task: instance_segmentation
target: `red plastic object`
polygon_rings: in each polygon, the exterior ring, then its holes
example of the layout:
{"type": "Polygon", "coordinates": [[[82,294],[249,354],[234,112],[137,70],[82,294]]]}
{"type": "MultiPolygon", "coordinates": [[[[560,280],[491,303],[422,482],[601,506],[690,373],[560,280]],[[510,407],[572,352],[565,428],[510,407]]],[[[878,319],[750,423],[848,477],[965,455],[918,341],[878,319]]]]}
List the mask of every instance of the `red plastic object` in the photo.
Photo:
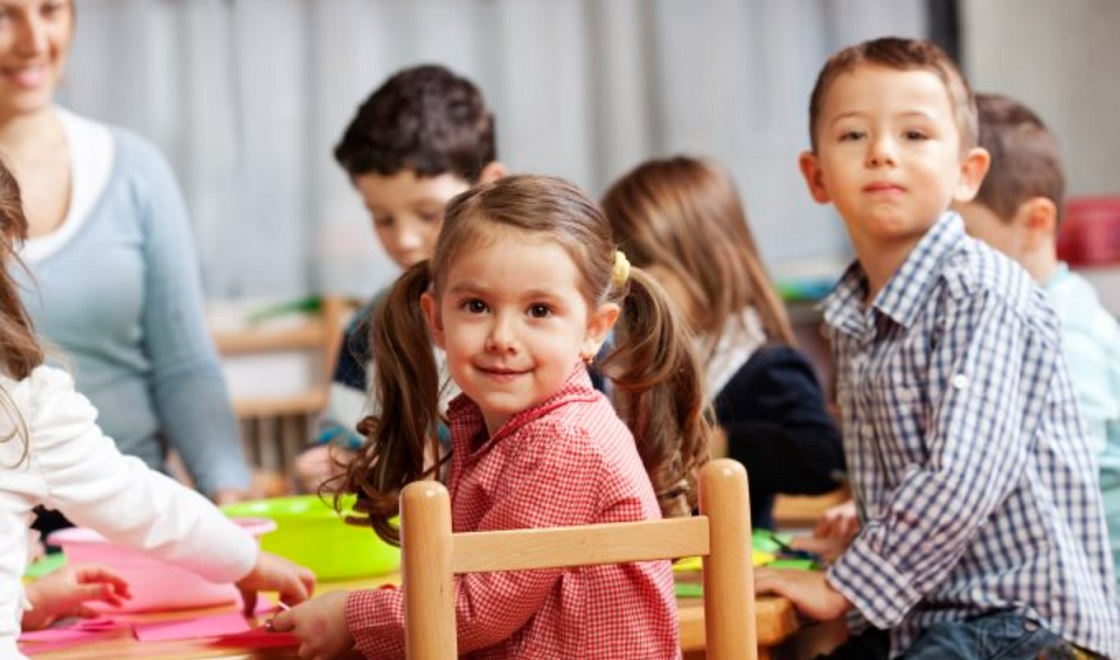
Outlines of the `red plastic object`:
{"type": "Polygon", "coordinates": [[[1068,200],[1066,214],[1057,236],[1057,253],[1059,258],[1073,266],[1096,266],[1120,263],[1120,196],[1075,198],[1068,200]]]}

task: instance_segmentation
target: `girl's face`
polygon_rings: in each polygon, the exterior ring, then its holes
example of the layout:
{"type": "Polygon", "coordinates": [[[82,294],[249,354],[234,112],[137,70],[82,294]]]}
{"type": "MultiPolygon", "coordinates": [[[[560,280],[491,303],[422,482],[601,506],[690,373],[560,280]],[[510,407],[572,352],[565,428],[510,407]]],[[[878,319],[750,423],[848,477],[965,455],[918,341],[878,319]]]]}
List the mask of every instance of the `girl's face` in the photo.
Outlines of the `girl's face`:
{"type": "Polygon", "coordinates": [[[608,303],[593,309],[580,290],[581,274],[566,251],[547,237],[501,227],[483,245],[463,249],[449,266],[439,296],[424,295],[423,306],[436,344],[446,350],[450,374],[466,395],[480,407],[491,437],[510,417],[555,395],[584,356],[595,356],[620,312],[617,305],[608,303]]]}
{"type": "Polygon", "coordinates": [[[49,107],[63,70],[72,40],[73,30],[73,15],[72,0],[0,0],[0,119],[7,119],[22,114],[31,113],[49,107]]]}

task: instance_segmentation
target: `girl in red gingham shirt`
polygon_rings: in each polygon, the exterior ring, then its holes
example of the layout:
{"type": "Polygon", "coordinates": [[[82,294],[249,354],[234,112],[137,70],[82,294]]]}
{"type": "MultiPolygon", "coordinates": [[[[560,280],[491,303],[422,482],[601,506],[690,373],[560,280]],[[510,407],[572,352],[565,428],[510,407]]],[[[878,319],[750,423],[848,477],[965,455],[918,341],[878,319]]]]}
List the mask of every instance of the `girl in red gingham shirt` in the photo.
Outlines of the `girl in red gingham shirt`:
{"type": "MultiPolygon", "coordinates": [[[[463,391],[447,412],[453,441],[448,479],[454,532],[481,531],[633,521],[688,514],[695,502],[695,473],[706,457],[710,428],[706,420],[702,376],[687,332],[660,289],[616,251],[609,225],[598,207],[573,185],[554,178],[516,175],[466,192],[451,202],[432,260],[409,268],[393,287],[373,324],[379,420],[366,420],[369,439],[350,468],[344,490],[358,493],[358,507],[380,538],[398,544],[398,531],[388,520],[397,515],[399,490],[412,481],[434,477],[441,466],[424,463],[435,451],[440,381],[430,342],[445,350],[450,376],[463,391]],[[592,388],[586,368],[614,328],[614,351],[599,365],[613,383],[621,418],[604,395],[592,388]]],[[[669,561],[462,575],[455,579],[459,652],[473,658],[675,658],[680,656],[676,608],[669,561]]],[[[273,627],[299,636],[301,657],[333,657],[355,647],[370,659],[404,656],[402,593],[390,590],[329,593],[275,617],[273,627]]]]}

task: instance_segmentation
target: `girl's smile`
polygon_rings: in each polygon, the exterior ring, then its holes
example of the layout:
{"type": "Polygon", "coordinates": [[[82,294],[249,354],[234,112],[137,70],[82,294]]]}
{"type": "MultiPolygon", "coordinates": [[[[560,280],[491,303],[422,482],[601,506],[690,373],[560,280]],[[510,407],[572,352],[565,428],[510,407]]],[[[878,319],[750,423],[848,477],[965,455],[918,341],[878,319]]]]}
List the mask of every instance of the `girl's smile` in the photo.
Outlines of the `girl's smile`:
{"type": "Polygon", "coordinates": [[[450,264],[439,295],[425,294],[424,307],[436,343],[446,350],[450,374],[466,395],[480,407],[491,436],[513,415],[543,402],[560,389],[574,368],[582,368],[581,355],[594,354],[610,326],[601,329],[601,311],[592,309],[580,288],[581,274],[565,249],[549,239],[525,231],[494,226],[474,249],[462,249],[450,264]]]}

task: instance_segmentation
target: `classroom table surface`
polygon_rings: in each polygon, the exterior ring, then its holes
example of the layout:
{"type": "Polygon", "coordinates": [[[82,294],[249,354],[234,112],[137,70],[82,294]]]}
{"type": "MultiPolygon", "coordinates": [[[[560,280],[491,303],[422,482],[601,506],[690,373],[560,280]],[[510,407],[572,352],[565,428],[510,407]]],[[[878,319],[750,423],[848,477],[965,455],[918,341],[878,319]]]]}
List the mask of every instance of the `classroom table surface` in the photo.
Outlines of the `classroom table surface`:
{"type": "MultiPolygon", "coordinates": [[[[91,642],[37,654],[34,644],[21,645],[22,652],[37,660],[161,659],[211,658],[266,659],[296,658],[296,649],[292,647],[260,649],[239,649],[235,647],[211,645],[207,639],[157,642],[139,642],[132,634],[130,629],[124,629],[91,642]]],[[[756,614],[760,658],[769,658],[769,651],[792,636],[801,625],[789,601],[784,598],[761,596],[756,599],[756,614]]],[[[688,658],[704,650],[705,636],[703,604],[701,598],[682,598],[678,601],[681,647],[688,658]]],[[[117,620],[129,623],[181,620],[234,611],[235,605],[231,603],[225,606],[155,613],[116,615],[117,620]]],[[[320,583],[316,590],[317,595],[332,591],[373,588],[389,583],[399,583],[399,575],[392,574],[376,578],[320,583]]],[[[257,625],[263,624],[263,617],[256,620],[257,625]]]]}

